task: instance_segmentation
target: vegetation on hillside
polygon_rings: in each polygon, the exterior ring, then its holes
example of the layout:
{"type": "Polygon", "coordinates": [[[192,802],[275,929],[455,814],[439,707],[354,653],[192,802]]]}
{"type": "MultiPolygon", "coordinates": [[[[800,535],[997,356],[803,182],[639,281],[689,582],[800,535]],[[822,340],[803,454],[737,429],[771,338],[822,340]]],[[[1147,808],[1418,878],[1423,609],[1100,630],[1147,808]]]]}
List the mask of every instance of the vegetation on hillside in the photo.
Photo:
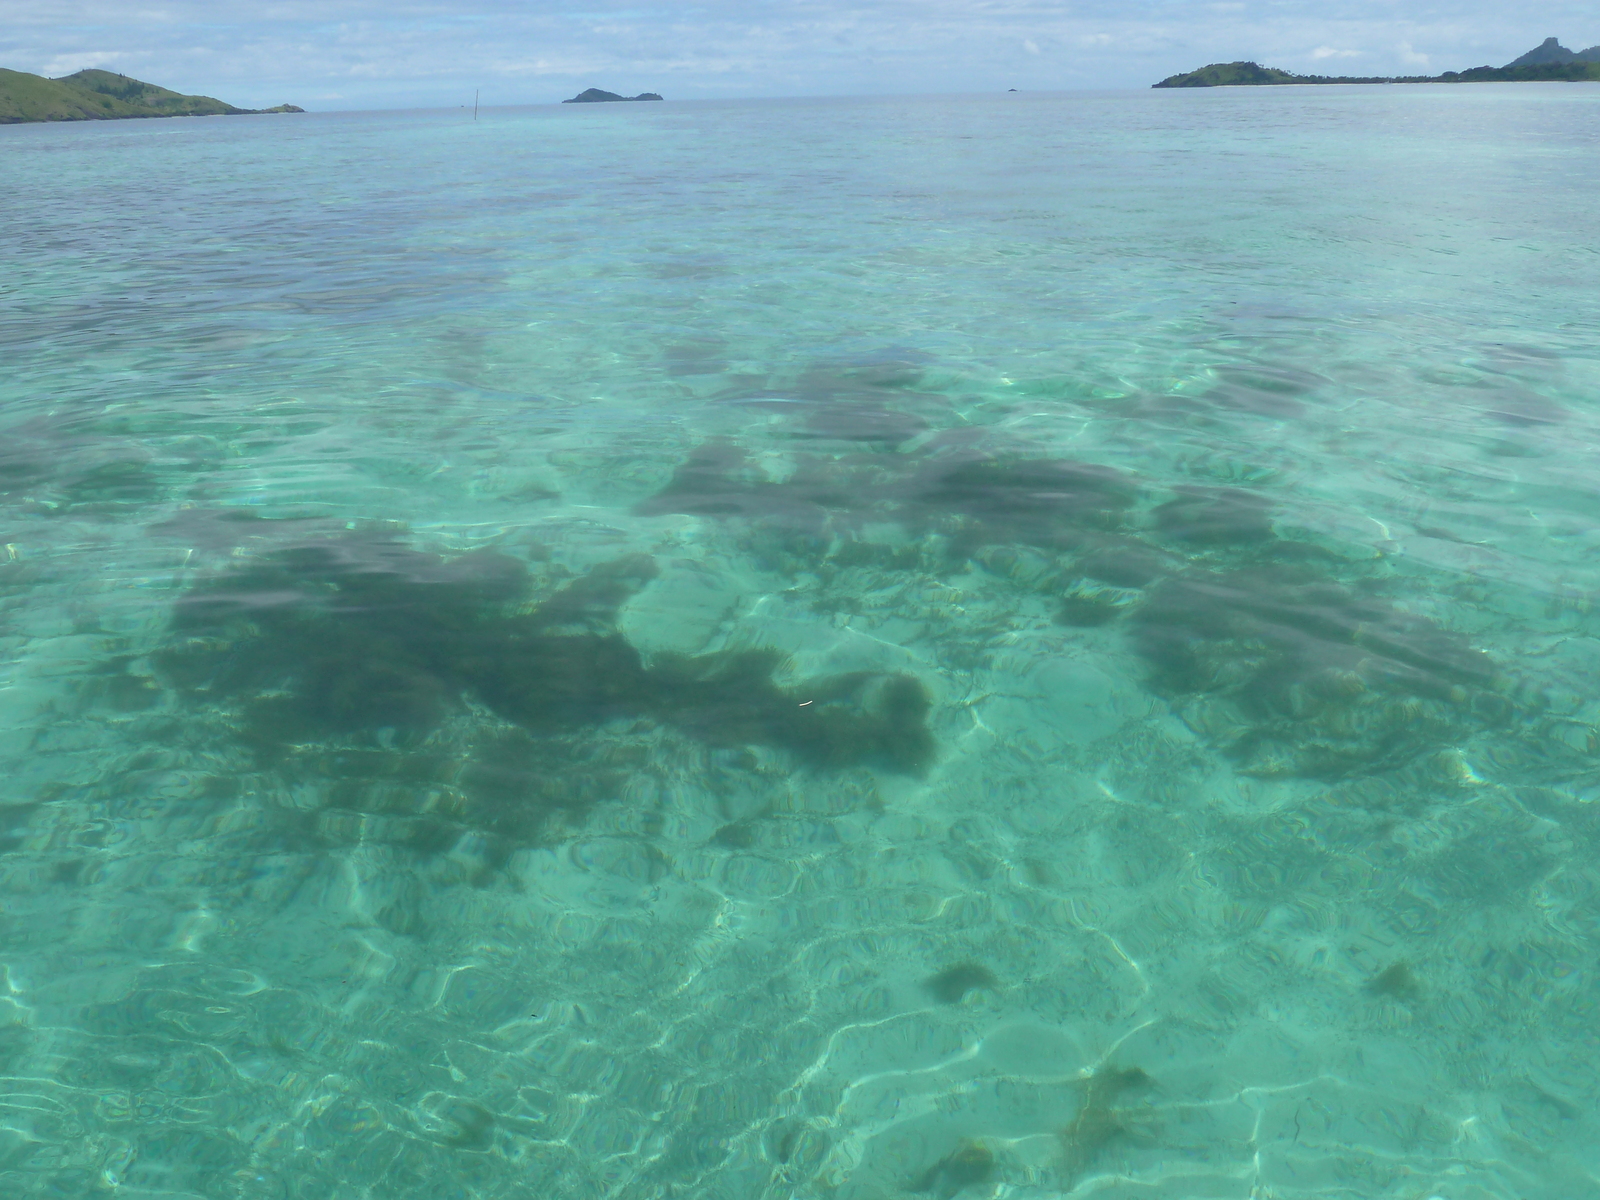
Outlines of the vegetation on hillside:
{"type": "Polygon", "coordinates": [[[187,95],[108,71],[89,69],[56,79],[0,68],[0,123],[246,114],[262,111],[303,111],[287,104],[271,110],[241,109],[211,97],[187,95]]]}
{"type": "Polygon", "coordinates": [[[1301,75],[1247,61],[1208,65],[1198,70],[1171,76],[1152,86],[1156,88],[1180,88],[1308,84],[1441,83],[1473,82],[1600,81],[1600,62],[1574,58],[1568,61],[1494,67],[1482,66],[1459,72],[1446,72],[1436,76],[1364,77],[1301,75]]]}

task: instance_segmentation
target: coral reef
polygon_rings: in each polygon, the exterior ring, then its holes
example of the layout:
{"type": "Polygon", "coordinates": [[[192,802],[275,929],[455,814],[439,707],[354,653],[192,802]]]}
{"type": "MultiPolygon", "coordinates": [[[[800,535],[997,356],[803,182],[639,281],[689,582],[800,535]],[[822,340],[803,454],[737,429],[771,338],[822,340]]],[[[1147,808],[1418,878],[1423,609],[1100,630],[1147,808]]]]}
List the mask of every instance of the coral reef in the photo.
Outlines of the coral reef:
{"type": "Polygon", "coordinates": [[[962,1001],[971,990],[993,990],[999,988],[999,982],[992,972],[980,964],[965,962],[945,968],[924,981],[922,986],[939,1002],[945,1004],[956,1004],[962,1001]]]}
{"type": "Polygon", "coordinates": [[[932,1165],[913,1183],[911,1190],[916,1193],[932,1195],[937,1200],[951,1200],[972,1188],[992,1182],[997,1172],[997,1163],[993,1152],[980,1142],[969,1140],[964,1142],[949,1154],[932,1165]]]}
{"type": "Polygon", "coordinates": [[[1220,572],[1192,571],[1160,582],[1133,615],[1133,645],[1149,666],[1152,687],[1177,702],[1190,725],[1226,749],[1249,774],[1333,777],[1391,767],[1503,717],[1506,703],[1492,692],[1497,676],[1490,658],[1429,622],[1325,579],[1303,566],[1279,564],[1220,572]]]}
{"type": "Polygon", "coordinates": [[[967,452],[917,460],[912,470],[891,475],[870,455],[811,459],[784,481],[767,480],[736,445],[713,441],[696,448],[660,492],[637,505],[639,514],[681,513],[726,518],[737,517],[766,526],[818,535],[852,529],[870,521],[895,522],[915,536],[937,531],[950,537],[953,552],[964,557],[985,544],[1021,543],[1053,550],[1072,550],[1086,545],[1088,532],[1116,528],[1138,494],[1131,480],[1111,468],[1063,460],[1002,457],[967,452]]]}
{"type": "MultiPolygon", "coordinates": [[[[1154,506],[1131,476],[1102,465],[990,452],[965,444],[935,446],[892,460],[853,453],[808,456],[784,480],[771,479],[731,443],[713,441],[694,450],[662,491],[640,504],[639,513],[676,512],[743,520],[752,532],[803,534],[814,549],[811,568],[825,584],[839,570],[862,564],[884,570],[931,569],[966,559],[1059,597],[1058,624],[1087,629],[1122,621],[1156,691],[1175,704],[1191,726],[1253,774],[1332,778],[1384,769],[1472,733],[1510,712],[1488,657],[1421,617],[1404,613],[1366,591],[1329,578],[1340,560],[1318,545],[1280,537],[1269,497],[1238,487],[1182,485],[1154,506]],[[870,524],[899,525],[910,544],[878,546],[870,524]]],[[[1309,389],[1315,380],[1249,377],[1229,384],[1275,396],[1309,389]]],[[[899,758],[914,762],[922,752],[909,746],[899,758]]]]}
{"type": "Polygon", "coordinates": [[[1146,1113],[1126,1108],[1119,1103],[1127,1094],[1146,1090],[1154,1084],[1151,1078],[1140,1068],[1119,1069],[1103,1065],[1081,1081],[1083,1100],[1072,1121],[1059,1134],[1065,1175],[1070,1185],[1089,1168],[1106,1148],[1123,1139],[1147,1140],[1146,1113]]]}
{"type": "Polygon", "coordinates": [[[759,650],[646,662],[616,628],[618,609],[656,574],[648,556],[630,556],[595,568],[536,601],[528,568],[517,559],[487,550],[450,557],[426,554],[385,536],[355,535],[293,545],[226,572],[188,592],[175,608],[172,643],[153,658],[160,676],[190,700],[224,707],[260,764],[355,781],[349,807],[413,813],[425,793],[429,812],[514,837],[527,837],[551,812],[579,810],[607,791],[603,781],[627,766],[603,761],[618,749],[578,751],[572,737],[618,721],[670,726],[713,746],[768,745],[788,752],[802,765],[826,770],[865,765],[914,774],[930,766],[935,748],[925,724],[930,702],[921,684],[909,676],[855,673],[809,680],[787,689],[773,682],[780,656],[759,650]],[[480,710],[501,723],[497,731],[480,721],[475,750],[463,764],[430,741],[448,720],[480,710]]]}

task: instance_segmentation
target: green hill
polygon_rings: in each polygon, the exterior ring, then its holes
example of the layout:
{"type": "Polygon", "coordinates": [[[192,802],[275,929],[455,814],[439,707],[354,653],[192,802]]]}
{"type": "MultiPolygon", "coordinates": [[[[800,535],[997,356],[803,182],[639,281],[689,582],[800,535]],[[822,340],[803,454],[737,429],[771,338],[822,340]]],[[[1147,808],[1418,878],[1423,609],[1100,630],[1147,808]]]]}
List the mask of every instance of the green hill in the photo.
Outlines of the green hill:
{"type": "Polygon", "coordinates": [[[1260,67],[1256,62],[1242,61],[1226,64],[1211,64],[1195,71],[1169,77],[1153,86],[1161,88],[1286,84],[1298,82],[1300,78],[1280,69],[1260,67]]]}
{"type": "Polygon", "coordinates": [[[304,111],[289,105],[267,110],[241,109],[210,97],[186,95],[108,71],[89,69],[56,79],[0,68],[0,123],[249,114],[259,112],[304,111]]]}
{"type": "Polygon", "coordinates": [[[1600,45],[1590,47],[1582,51],[1574,52],[1562,46],[1557,38],[1549,37],[1539,46],[1520,56],[1506,66],[1510,68],[1532,65],[1555,64],[1565,64],[1577,61],[1600,62],[1600,45]]]}
{"type": "Polygon", "coordinates": [[[1445,72],[1437,76],[1359,77],[1300,75],[1246,61],[1209,65],[1194,71],[1171,76],[1151,86],[1158,88],[1193,88],[1197,87],[1317,84],[1424,83],[1562,81],[1600,81],[1600,46],[1577,53],[1568,51],[1552,37],[1540,47],[1503,67],[1480,66],[1459,72],[1445,72]]]}
{"type": "Polygon", "coordinates": [[[1571,82],[1600,81],[1600,61],[1572,61],[1564,63],[1549,63],[1496,68],[1487,66],[1476,67],[1460,72],[1446,72],[1434,79],[1440,82],[1469,82],[1492,81],[1512,82],[1541,81],[1560,81],[1571,82]]]}

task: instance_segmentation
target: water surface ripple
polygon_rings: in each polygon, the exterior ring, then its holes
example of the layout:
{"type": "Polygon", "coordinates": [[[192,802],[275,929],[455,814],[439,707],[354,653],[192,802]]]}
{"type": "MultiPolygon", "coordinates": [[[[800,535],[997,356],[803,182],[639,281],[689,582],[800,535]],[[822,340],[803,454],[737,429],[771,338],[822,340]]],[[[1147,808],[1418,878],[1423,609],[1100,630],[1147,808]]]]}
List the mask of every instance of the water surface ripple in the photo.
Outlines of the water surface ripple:
{"type": "Polygon", "coordinates": [[[1600,87],[1528,84],[704,103],[10,126],[0,137],[0,861],[0,1189],[6,1196],[274,1200],[1220,1197],[1559,1200],[1599,1195],[1600,627],[1600,284],[1600,87]]]}

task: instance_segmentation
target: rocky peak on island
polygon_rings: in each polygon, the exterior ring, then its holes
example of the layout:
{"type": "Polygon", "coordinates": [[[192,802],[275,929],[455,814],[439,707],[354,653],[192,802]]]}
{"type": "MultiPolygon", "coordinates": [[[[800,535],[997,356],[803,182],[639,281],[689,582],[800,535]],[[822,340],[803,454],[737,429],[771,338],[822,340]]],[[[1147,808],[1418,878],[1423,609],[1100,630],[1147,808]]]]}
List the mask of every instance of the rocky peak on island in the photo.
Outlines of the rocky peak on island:
{"type": "Polygon", "coordinates": [[[664,98],[659,94],[647,92],[630,97],[591,87],[578,95],[561,103],[578,103],[645,101],[660,101],[664,98]]]}
{"type": "Polygon", "coordinates": [[[1549,64],[1563,64],[1582,61],[1589,62],[1600,62],[1600,44],[1576,53],[1562,46],[1557,37],[1548,37],[1537,47],[1514,59],[1507,67],[1531,66],[1549,64]]]}
{"type": "Polygon", "coordinates": [[[1448,71],[1436,76],[1337,76],[1301,75],[1249,61],[1210,64],[1197,70],[1171,76],[1151,86],[1158,88],[1190,88],[1228,86],[1338,84],[1600,81],[1600,44],[1576,53],[1562,46],[1556,37],[1551,37],[1503,67],[1479,66],[1460,71],[1448,71]]]}

